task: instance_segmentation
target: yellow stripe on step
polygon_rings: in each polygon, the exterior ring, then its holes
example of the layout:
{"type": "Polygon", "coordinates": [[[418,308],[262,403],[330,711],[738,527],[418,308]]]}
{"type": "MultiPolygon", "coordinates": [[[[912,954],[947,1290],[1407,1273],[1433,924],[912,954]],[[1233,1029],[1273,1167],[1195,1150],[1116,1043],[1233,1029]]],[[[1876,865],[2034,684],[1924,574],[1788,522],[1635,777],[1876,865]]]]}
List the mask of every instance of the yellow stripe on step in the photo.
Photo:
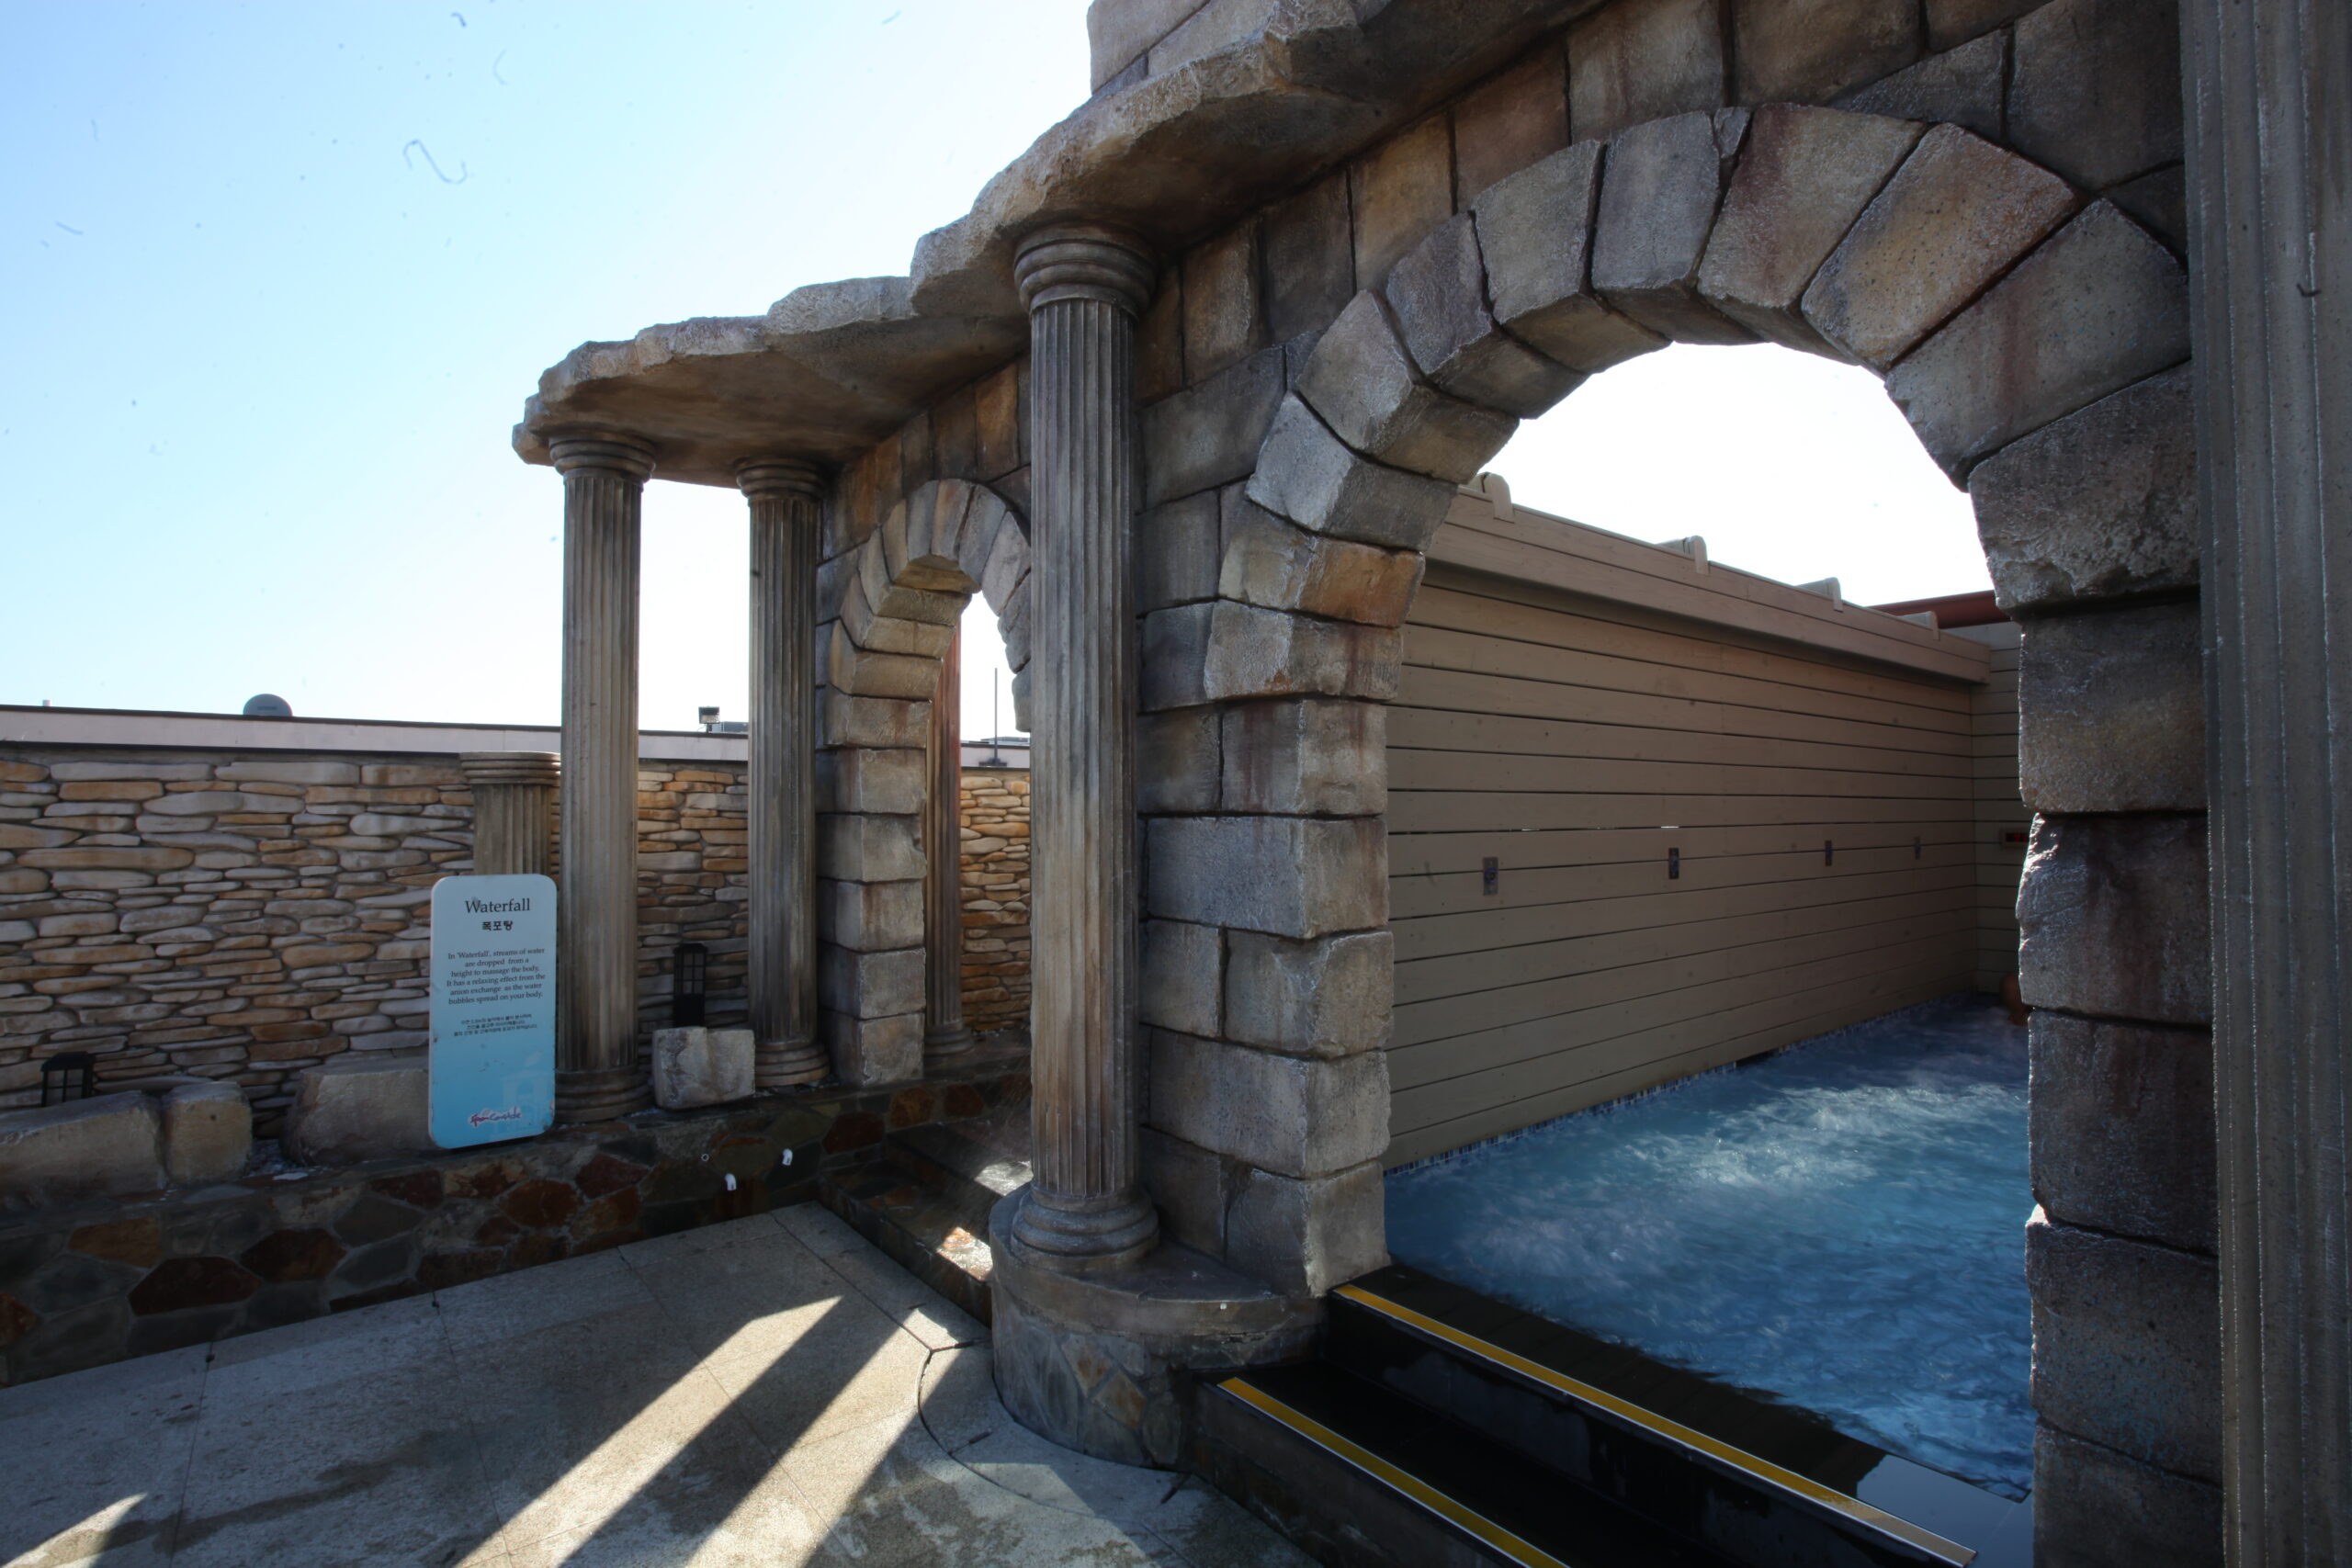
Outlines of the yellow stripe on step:
{"type": "Polygon", "coordinates": [[[1977,1555],[1969,1549],[1826,1485],[1745,1451],[1354,1285],[1343,1285],[1337,1292],[1382,1314],[1439,1338],[1481,1359],[1545,1384],[1770,1483],[1916,1545],[1958,1568],[1962,1568],[1977,1555]]]}
{"type": "Polygon", "coordinates": [[[1220,1387],[1419,1505],[1430,1509],[1523,1568],[1572,1568],[1566,1564],[1349,1439],[1270,1395],[1237,1376],[1223,1382],[1220,1387]]]}

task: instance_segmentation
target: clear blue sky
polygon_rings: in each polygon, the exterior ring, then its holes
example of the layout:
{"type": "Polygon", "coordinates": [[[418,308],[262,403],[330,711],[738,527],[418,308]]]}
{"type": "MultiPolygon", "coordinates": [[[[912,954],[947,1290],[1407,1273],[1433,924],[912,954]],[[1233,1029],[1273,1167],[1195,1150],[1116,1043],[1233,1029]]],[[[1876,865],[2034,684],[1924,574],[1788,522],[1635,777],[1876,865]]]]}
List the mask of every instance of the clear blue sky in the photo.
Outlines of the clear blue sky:
{"type": "MultiPolygon", "coordinates": [[[[578,343],[690,315],[754,313],[801,283],[904,271],[918,235],[965,212],[979,186],[1085,95],[1084,0],[797,0],[615,5],[579,0],[254,4],[0,1],[11,59],[0,314],[12,372],[0,386],[2,702],[229,711],[266,688],[310,715],[552,722],[559,694],[559,481],[511,456],[507,434],[539,371],[578,343]]],[[[1851,411],[1882,396],[1861,373],[1744,349],[1745,379],[1711,371],[1705,351],[1680,351],[1593,383],[1497,460],[1526,501],[1640,535],[1724,534],[1682,516],[1776,518],[1751,549],[1715,543],[1718,558],[1780,575],[1815,576],[1814,557],[1838,553],[1855,597],[1963,589],[1983,579],[1970,540],[1952,549],[1951,495],[1908,441],[1851,411]],[[1762,415],[1791,426],[1755,464],[1690,462],[1694,424],[1762,415]],[[1884,458],[1846,533],[1820,536],[1824,471],[1868,446],[1884,458]],[[1795,393],[1770,372],[1780,358],[1797,367],[1795,393]]],[[[732,494],[657,482],[648,490],[641,688],[647,723],[684,727],[703,701],[743,711],[743,513],[732,494]]],[[[986,672],[975,668],[967,732],[986,729],[986,672]]]]}

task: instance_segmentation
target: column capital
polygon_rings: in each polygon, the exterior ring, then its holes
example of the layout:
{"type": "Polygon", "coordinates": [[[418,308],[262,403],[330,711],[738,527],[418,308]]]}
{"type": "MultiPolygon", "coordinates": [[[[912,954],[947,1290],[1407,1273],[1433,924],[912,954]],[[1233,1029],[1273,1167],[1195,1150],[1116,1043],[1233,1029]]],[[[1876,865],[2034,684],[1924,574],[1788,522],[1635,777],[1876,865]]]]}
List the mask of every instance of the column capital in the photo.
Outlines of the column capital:
{"type": "Polygon", "coordinates": [[[1151,298],[1159,266],[1148,249],[1133,235],[1112,226],[1091,223],[1053,224],[1033,231],[1018,243],[1013,278],[1029,310],[1065,299],[1096,299],[1117,305],[1132,315],[1139,315],[1151,298]]]}
{"type": "Polygon", "coordinates": [[[459,764],[469,787],[487,785],[556,785],[560,775],[560,753],[526,750],[503,750],[459,753],[459,764]]]}
{"type": "Polygon", "coordinates": [[[598,470],[616,472],[642,482],[650,477],[655,468],[655,455],[648,446],[631,438],[613,434],[598,433],[553,438],[548,445],[552,464],[559,473],[568,475],[576,470],[598,470]]]}
{"type": "Polygon", "coordinates": [[[746,459],[736,466],[735,474],[739,489],[749,499],[783,496],[821,500],[824,489],[823,472],[814,464],[796,457],[746,459]]]}

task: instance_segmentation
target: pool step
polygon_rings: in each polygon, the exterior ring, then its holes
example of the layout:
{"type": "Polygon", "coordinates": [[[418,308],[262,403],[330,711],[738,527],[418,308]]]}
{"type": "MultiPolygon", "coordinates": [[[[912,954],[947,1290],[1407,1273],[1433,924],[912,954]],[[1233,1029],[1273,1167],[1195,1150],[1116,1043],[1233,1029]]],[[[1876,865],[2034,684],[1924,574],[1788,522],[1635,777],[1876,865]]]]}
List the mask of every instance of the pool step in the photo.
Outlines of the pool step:
{"type": "Polygon", "coordinates": [[[1819,1568],[1859,1563],[1958,1568],[2021,1568],[2030,1561],[2030,1508],[1842,1435],[1806,1411],[1764,1401],[1512,1308],[1401,1265],[1344,1285],[1332,1296],[1325,1359],[1424,1411],[1463,1424],[1526,1461],[1598,1494],[1736,1562],[1761,1568],[1819,1568]]]}
{"type": "Polygon", "coordinates": [[[984,1323],[989,1321],[992,1256],[987,1238],[989,1210],[1001,1197],[1031,1179],[1027,1153],[1027,1108],[1024,1104],[990,1117],[968,1122],[929,1124],[889,1134],[874,1161],[823,1179],[820,1199],[910,1273],[984,1323]]]}
{"type": "Polygon", "coordinates": [[[1725,1568],[1723,1561],[1455,1423],[1324,1360],[1241,1373],[1202,1387],[1196,1412],[1211,1478],[1220,1488],[1270,1518],[1305,1550],[1335,1568],[1725,1568]]]}

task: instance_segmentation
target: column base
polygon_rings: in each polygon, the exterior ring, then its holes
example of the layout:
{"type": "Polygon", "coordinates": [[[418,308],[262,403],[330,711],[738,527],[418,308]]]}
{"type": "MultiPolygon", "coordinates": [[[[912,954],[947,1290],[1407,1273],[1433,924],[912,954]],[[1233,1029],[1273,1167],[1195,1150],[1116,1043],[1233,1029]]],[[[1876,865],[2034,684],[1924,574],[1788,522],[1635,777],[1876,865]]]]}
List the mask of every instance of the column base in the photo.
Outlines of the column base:
{"type": "Polygon", "coordinates": [[[1130,1267],[1148,1254],[1159,1242],[1159,1216],[1148,1195],[1138,1189],[1103,1200],[1044,1199],[1034,1183],[1017,1195],[1023,1200],[1005,1232],[1006,1247],[1019,1250],[1031,1267],[1070,1275],[1099,1273],[1130,1267]]]}
{"type": "Polygon", "coordinates": [[[815,1041],[804,1038],[762,1042],[755,1047],[754,1083],[758,1089],[775,1089],[820,1083],[831,1073],[829,1053],[815,1041]]]}
{"type": "Polygon", "coordinates": [[[1283,1297],[1214,1259],[1171,1242],[1122,1269],[1080,1276],[1041,1267],[1013,1239],[1026,1188],[997,1203],[989,1226],[993,1247],[991,1352],[998,1392],[1007,1408],[1024,1427],[1063,1446],[1116,1462],[1170,1470],[1182,1462],[1189,1438],[1191,1374],[1298,1359],[1312,1353],[1323,1325],[1322,1301],[1283,1297]]]}
{"type": "Polygon", "coordinates": [[[582,1123],[614,1120],[648,1108],[651,1103],[650,1086],[641,1071],[632,1068],[559,1069],[556,1076],[555,1121],[560,1124],[582,1123]]]}
{"type": "Polygon", "coordinates": [[[924,1055],[926,1066],[934,1066],[967,1054],[973,1049],[978,1038],[970,1029],[960,1024],[944,1032],[927,1033],[924,1040],[924,1055]]]}

